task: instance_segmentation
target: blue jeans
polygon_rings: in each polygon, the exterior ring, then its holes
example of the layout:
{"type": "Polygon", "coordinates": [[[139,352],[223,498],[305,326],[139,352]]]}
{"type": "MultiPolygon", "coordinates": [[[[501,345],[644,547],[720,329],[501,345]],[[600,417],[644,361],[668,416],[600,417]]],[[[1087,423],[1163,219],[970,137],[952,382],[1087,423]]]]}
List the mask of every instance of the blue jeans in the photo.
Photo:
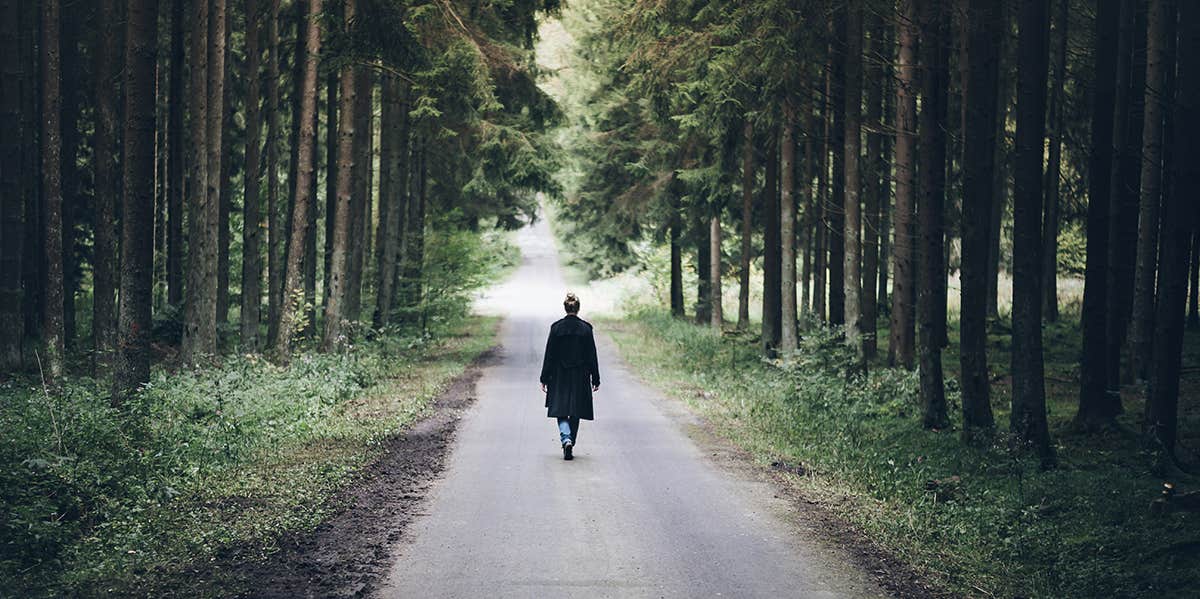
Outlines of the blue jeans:
{"type": "Polygon", "coordinates": [[[574,446],[577,437],[579,426],[579,418],[558,418],[557,422],[560,435],[560,442],[564,445],[569,439],[574,446]]]}

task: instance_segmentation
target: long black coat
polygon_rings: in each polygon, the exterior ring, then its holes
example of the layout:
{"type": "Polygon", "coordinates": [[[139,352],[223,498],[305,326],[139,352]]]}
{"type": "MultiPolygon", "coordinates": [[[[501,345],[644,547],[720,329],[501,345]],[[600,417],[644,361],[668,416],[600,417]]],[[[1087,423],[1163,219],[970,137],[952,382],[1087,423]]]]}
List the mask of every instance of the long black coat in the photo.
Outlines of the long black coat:
{"type": "Polygon", "coordinates": [[[593,420],[592,387],[600,384],[597,355],[591,324],[574,315],[568,315],[552,325],[547,343],[540,380],[548,389],[546,398],[547,416],[557,418],[567,418],[574,417],[586,420],[593,420]]]}

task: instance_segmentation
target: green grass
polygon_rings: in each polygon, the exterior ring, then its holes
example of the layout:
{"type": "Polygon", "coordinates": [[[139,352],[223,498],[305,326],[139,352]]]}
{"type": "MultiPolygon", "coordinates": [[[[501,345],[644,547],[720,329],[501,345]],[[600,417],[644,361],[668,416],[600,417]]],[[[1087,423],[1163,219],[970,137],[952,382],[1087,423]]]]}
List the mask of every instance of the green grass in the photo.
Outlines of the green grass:
{"type": "Polygon", "coordinates": [[[140,396],[120,409],[109,407],[107,395],[89,379],[69,379],[60,392],[48,394],[31,381],[11,381],[0,388],[0,428],[6,438],[0,446],[0,492],[5,512],[0,520],[0,595],[41,596],[146,592],[185,580],[188,564],[204,562],[232,547],[254,547],[269,555],[281,533],[310,530],[337,507],[330,501],[363,466],[382,453],[382,442],[421,417],[448,383],[495,341],[497,320],[474,317],[454,321],[437,339],[387,336],[332,354],[301,353],[283,368],[254,356],[227,356],[214,366],[195,370],[157,371],[140,396]]]}
{"type": "MultiPolygon", "coordinates": [[[[1192,513],[1151,514],[1149,506],[1165,481],[1148,470],[1153,460],[1140,451],[1136,438],[1116,433],[1097,438],[1072,434],[1068,426],[1076,402],[1078,334],[1071,317],[1046,329],[1048,410],[1059,459],[1058,468],[1041,472],[1036,458],[1007,450],[1007,335],[995,334],[989,341],[994,377],[993,404],[1000,430],[994,446],[975,450],[960,443],[956,430],[934,432],[921,429],[916,374],[874,366],[867,377],[845,378],[842,367],[850,357],[827,330],[807,335],[797,359],[787,366],[763,361],[753,338],[713,332],[652,310],[606,323],[625,357],[644,378],[706,418],[716,432],[750,452],[761,464],[784,463],[805,468],[807,475],[787,477],[799,491],[831,508],[879,544],[945,588],[970,596],[1079,598],[1189,595],[1200,585],[1200,524],[1192,513]],[[961,480],[940,494],[926,490],[926,482],[956,476],[961,480]]],[[[1185,443],[1197,444],[1195,374],[1184,382],[1183,432],[1185,443]]],[[[1121,423],[1135,428],[1142,406],[1130,396],[1121,423]]],[[[1186,364],[1196,364],[1200,351],[1195,334],[1189,336],[1186,364]]],[[[959,418],[957,385],[948,380],[952,418],[959,418]]],[[[948,375],[959,371],[953,346],[945,358],[948,375]]],[[[1176,480],[1185,491],[1195,488],[1196,480],[1176,480]]],[[[879,335],[886,354],[886,330],[879,335]]]]}

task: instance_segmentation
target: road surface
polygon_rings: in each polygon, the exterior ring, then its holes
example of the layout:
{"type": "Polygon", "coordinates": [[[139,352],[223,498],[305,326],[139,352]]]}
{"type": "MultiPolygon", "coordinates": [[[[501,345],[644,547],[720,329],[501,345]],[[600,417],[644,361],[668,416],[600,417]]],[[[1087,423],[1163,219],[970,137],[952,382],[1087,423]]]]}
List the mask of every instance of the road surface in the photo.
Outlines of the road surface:
{"type": "MultiPolygon", "coordinates": [[[[835,551],[804,537],[800,527],[788,523],[788,503],[775,497],[768,485],[719,467],[685,432],[685,414],[633,376],[601,329],[597,331],[602,386],[595,399],[596,421],[582,423],[573,462],[563,461],[554,420],[547,419],[537,379],[549,325],[560,316],[565,287],[548,225],[543,221],[517,234],[524,261],[510,279],[481,300],[481,309],[504,314],[500,358],[485,370],[478,384],[479,400],[461,423],[444,478],[431,490],[425,513],[412,524],[378,596],[413,598],[528,597],[532,598],[671,597],[880,597],[886,594],[835,551]]],[[[587,318],[588,298],[583,295],[581,316],[587,318]]]]}

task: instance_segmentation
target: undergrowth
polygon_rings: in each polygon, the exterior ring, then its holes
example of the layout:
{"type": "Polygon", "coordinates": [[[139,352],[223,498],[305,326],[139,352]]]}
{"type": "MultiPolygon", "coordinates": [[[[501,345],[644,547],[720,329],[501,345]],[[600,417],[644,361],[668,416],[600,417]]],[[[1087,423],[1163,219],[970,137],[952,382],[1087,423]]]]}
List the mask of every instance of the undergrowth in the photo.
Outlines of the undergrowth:
{"type": "MultiPolygon", "coordinates": [[[[744,335],[721,335],[654,310],[608,323],[626,359],[651,382],[707,418],[714,429],[754,455],[758,461],[792,473],[786,477],[803,494],[824,504],[861,529],[868,537],[947,589],[969,596],[1084,597],[1186,596],[1200,585],[1200,528],[1193,513],[1152,514],[1148,508],[1164,481],[1152,474],[1135,440],[1115,433],[1098,439],[1070,434],[1068,423],[1073,397],[1052,393],[1048,401],[1060,465],[1043,472],[1035,457],[1011,449],[1002,430],[991,447],[973,449],[961,443],[956,430],[927,431],[921,425],[915,372],[873,367],[867,375],[849,374],[853,356],[831,328],[806,333],[800,351],[787,362],[762,360],[756,340],[744,335]]],[[[1005,380],[998,377],[992,399],[998,423],[1007,423],[1005,380]]],[[[952,416],[960,410],[956,381],[946,381],[952,416]]],[[[1051,362],[1047,371],[1058,374],[1065,366],[1051,362]]]]}

